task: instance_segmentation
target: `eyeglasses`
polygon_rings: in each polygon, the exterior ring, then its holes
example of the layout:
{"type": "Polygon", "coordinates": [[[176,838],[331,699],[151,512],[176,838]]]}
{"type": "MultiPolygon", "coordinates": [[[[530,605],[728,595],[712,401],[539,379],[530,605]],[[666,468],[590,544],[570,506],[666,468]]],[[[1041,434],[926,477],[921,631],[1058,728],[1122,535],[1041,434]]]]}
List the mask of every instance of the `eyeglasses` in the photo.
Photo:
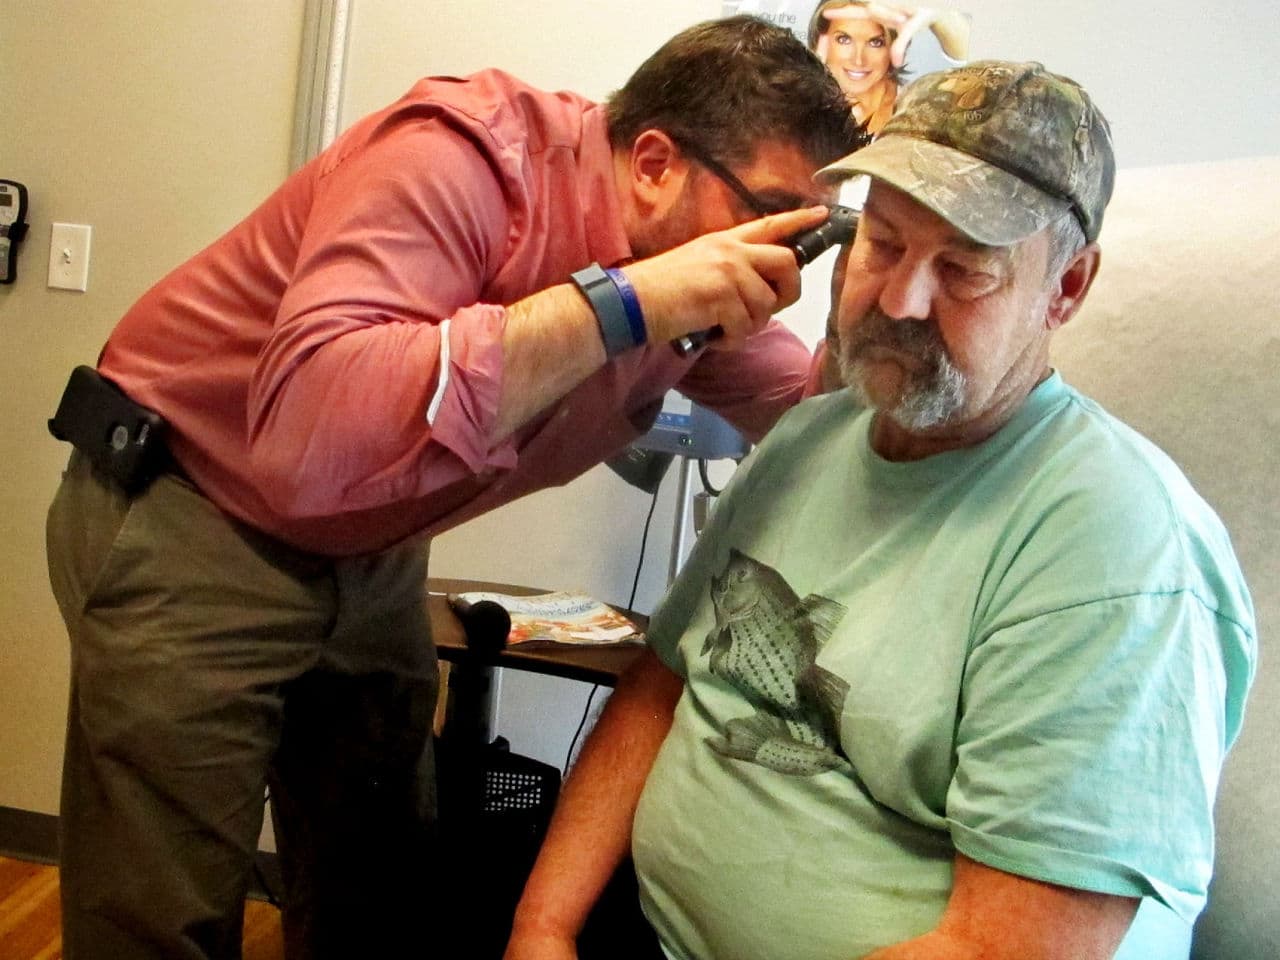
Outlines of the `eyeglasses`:
{"type": "Polygon", "coordinates": [[[710,156],[697,145],[685,140],[673,138],[682,151],[714,175],[734,193],[744,205],[758,217],[763,217],[780,212],[782,208],[762,201],[735,175],[725,166],[710,156]]]}

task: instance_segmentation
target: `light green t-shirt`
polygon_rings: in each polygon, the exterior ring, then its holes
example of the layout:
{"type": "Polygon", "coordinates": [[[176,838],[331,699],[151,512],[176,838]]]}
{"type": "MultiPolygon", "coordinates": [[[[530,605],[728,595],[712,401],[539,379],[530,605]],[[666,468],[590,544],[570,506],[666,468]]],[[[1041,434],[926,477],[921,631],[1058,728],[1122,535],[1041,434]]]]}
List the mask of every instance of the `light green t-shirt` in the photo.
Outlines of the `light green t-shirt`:
{"type": "Polygon", "coordinates": [[[1158,960],[1187,956],[1191,922],[1202,908],[1213,859],[1212,807],[1222,760],[1238,731],[1256,651],[1252,606],[1226,533],[1215,515],[1163,453],[1054,376],[1038,386],[1012,421],[982,445],[909,463],[885,462],[868,447],[869,412],[858,412],[846,392],[814,399],[791,411],[737,473],[683,572],[650,624],[650,643],[688,683],[640,802],[632,841],[644,908],[670,956],[679,960],[846,960],[931,930],[948,899],[954,851],[1001,870],[1057,884],[1145,899],[1119,957],[1158,960]]]}

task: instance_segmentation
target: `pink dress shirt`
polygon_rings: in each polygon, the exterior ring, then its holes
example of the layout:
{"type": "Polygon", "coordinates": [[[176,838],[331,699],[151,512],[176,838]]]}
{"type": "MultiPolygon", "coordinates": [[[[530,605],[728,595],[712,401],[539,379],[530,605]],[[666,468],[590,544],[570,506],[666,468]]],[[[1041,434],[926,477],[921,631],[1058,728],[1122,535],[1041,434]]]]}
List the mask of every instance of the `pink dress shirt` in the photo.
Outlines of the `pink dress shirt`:
{"type": "Polygon", "coordinates": [[[228,514],[300,549],[335,557],[376,551],[415,535],[436,533],[542,487],[566,483],[641,435],[667,390],[674,386],[757,438],[804,393],[811,358],[803,343],[775,322],[738,351],[710,351],[684,359],[662,342],[617,357],[514,436],[497,442],[491,437],[503,378],[502,335],[506,305],[558,283],[594,260],[611,266],[631,256],[617,199],[603,107],[569,93],[542,93],[501,72],[485,71],[468,78],[423,79],[400,100],[358,122],[225,235],[160,281],[124,315],[105,347],[98,367],[135,399],[169,419],[172,454],[202,492],[228,514]]]}

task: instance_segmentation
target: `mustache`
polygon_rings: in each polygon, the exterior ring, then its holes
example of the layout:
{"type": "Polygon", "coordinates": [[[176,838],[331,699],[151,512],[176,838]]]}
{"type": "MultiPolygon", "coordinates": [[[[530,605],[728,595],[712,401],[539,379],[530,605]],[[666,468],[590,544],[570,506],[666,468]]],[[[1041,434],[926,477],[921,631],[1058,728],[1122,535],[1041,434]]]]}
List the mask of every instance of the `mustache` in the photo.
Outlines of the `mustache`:
{"type": "Polygon", "coordinates": [[[967,380],[954,362],[934,318],[897,320],[887,315],[877,307],[871,307],[849,333],[848,341],[838,343],[838,364],[843,379],[866,406],[877,406],[877,399],[868,389],[863,362],[867,353],[876,349],[889,349],[914,361],[904,375],[896,400],[891,401],[885,412],[900,425],[913,430],[927,429],[948,421],[964,408],[967,380]]]}
{"type": "Polygon", "coordinates": [[[943,358],[950,360],[946,345],[939,334],[937,325],[931,317],[923,321],[915,320],[905,321],[892,318],[877,307],[871,307],[841,345],[847,357],[856,358],[865,350],[872,347],[887,347],[926,361],[935,361],[943,358]]]}

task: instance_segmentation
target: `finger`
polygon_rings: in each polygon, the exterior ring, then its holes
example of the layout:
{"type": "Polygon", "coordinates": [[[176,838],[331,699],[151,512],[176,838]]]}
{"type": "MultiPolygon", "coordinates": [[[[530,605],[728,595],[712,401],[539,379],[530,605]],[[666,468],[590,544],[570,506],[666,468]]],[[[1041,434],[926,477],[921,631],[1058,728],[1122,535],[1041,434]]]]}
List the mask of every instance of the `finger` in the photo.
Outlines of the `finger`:
{"type": "Polygon", "coordinates": [[[907,50],[911,40],[911,36],[905,32],[899,34],[893,43],[890,48],[890,60],[893,66],[900,69],[905,63],[907,50]]]}
{"type": "Polygon", "coordinates": [[[797,301],[800,294],[800,270],[789,250],[771,245],[761,245],[752,248],[751,263],[753,270],[742,275],[737,284],[738,299],[744,312],[740,319],[734,318],[730,322],[733,327],[731,335],[736,333],[740,337],[750,335],[765,326],[776,313],[797,301]]]}
{"type": "Polygon", "coordinates": [[[800,231],[815,227],[822,223],[830,214],[829,208],[823,204],[770,215],[744,223],[730,229],[727,233],[742,241],[750,243],[777,243],[800,231]]]}
{"type": "Polygon", "coordinates": [[[938,16],[937,10],[923,8],[918,10],[903,24],[897,33],[897,38],[890,49],[890,61],[895,67],[899,67],[906,62],[906,51],[917,33],[934,22],[938,16]]]}
{"type": "Polygon", "coordinates": [[[799,298],[801,281],[800,268],[793,251],[787,246],[768,244],[764,245],[753,245],[750,249],[750,262],[757,275],[765,282],[771,294],[770,302],[765,303],[763,293],[760,299],[769,316],[794,302],[799,298]]]}
{"type": "Polygon", "coordinates": [[[908,20],[909,12],[881,4],[871,3],[864,5],[853,5],[831,9],[823,12],[823,17],[833,22],[844,20],[867,19],[873,20],[887,27],[896,29],[908,20]]]}
{"type": "MultiPolygon", "coordinates": [[[[904,9],[873,2],[866,5],[868,15],[885,25],[897,27],[906,22],[913,13],[904,9]]],[[[930,12],[926,7],[917,12],[926,11],[930,12]]]]}
{"type": "Polygon", "coordinates": [[[787,250],[790,261],[782,264],[776,273],[768,274],[766,278],[773,294],[773,301],[768,308],[769,317],[799,300],[801,289],[801,274],[793,253],[787,250]]]}
{"type": "Polygon", "coordinates": [[[931,24],[936,17],[936,13],[932,10],[924,9],[916,12],[909,20],[904,22],[899,31],[898,42],[909,42],[919,31],[931,24]]]}
{"type": "MultiPolygon", "coordinates": [[[[763,327],[782,306],[777,288],[791,289],[791,284],[778,268],[778,263],[759,262],[752,257],[751,269],[742,270],[734,276],[730,295],[724,298],[713,313],[704,313],[702,317],[703,325],[712,318],[721,335],[708,341],[723,349],[737,347],[748,337],[763,327]]],[[[779,250],[769,246],[759,246],[758,250],[778,254],[779,250]]],[[[793,260],[789,268],[792,273],[799,274],[793,260]]]]}
{"type": "Polygon", "coordinates": [[[833,21],[860,19],[871,19],[872,15],[866,6],[860,5],[852,5],[823,11],[823,17],[828,20],[833,21]]]}
{"type": "Polygon", "coordinates": [[[946,11],[931,26],[931,30],[936,36],[945,55],[953,60],[962,61],[968,57],[968,46],[970,23],[965,15],[956,11],[946,11]]]}

